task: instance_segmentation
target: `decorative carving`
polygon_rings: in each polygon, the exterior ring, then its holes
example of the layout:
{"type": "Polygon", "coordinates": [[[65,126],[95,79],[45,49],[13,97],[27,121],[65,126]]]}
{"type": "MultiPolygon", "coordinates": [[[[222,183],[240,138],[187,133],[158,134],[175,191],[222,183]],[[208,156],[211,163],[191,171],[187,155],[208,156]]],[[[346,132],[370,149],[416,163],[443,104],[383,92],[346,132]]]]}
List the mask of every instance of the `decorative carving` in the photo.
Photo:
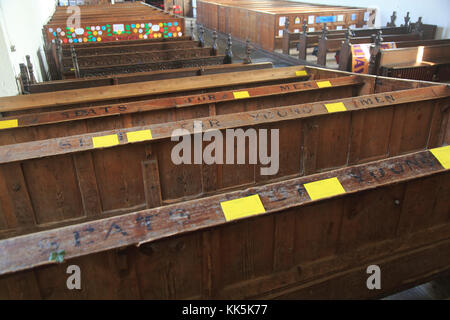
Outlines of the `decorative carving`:
{"type": "Polygon", "coordinates": [[[31,84],[35,84],[37,83],[36,79],[34,75],[34,70],[33,66],[31,62],[31,59],[29,55],[26,56],[27,65],[29,76],[30,82],[31,84]]]}
{"type": "Polygon", "coordinates": [[[203,26],[200,25],[199,32],[199,44],[201,48],[205,47],[204,34],[205,31],[204,30],[203,26]]]}
{"type": "Polygon", "coordinates": [[[423,32],[424,34],[423,26],[422,17],[419,17],[417,22],[415,24],[413,32],[416,33],[418,33],[421,39],[423,39],[423,32]]]}
{"type": "MultiPolygon", "coordinates": [[[[98,57],[94,56],[77,58],[77,61],[80,68],[109,66],[130,64],[149,63],[161,61],[179,60],[189,58],[198,58],[210,56],[211,52],[211,48],[196,48],[192,50],[180,50],[164,51],[145,53],[125,54],[109,55],[107,59],[103,57],[98,57]]],[[[74,66],[73,59],[67,58],[64,59],[64,64],[65,68],[70,68],[74,66]]]]}
{"type": "Polygon", "coordinates": [[[388,24],[387,22],[387,27],[396,27],[396,26],[395,22],[397,18],[397,14],[396,11],[394,11],[392,17],[391,15],[391,20],[388,24]]]}
{"type": "Polygon", "coordinates": [[[218,38],[217,33],[214,29],[212,37],[213,38],[213,42],[211,51],[212,55],[217,55],[218,51],[217,44],[217,40],[218,38]]]}
{"type": "Polygon", "coordinates": [[[222,64],[224,60],[224,56],[214,56],[216,57],[211,57],[195,59],[191,59],[174,61],[164,61],[145,64],[128,65],[120,66],[103,67],[86,69],[80,68],[80,75],[83,77],[109,76],[117,74],[156,71],[181,68],[197,67],[200,68],[204,66],[214,65],[218,65],[222,64]]]}
{"type": "Polygon", "coordinates": [[[410,16],[410,12],[407,12],[407,14],[404,18],[405,24],[402,26],[407,27],[411,26],[410,25],[410,20],[411,20],[410,16]]]}
{"type": "MultiPolygon", "coordinates": [[[[79,59],[86,56],[104,55],[119,54],[140,52],[143,53],[145,52],[152,53],[156,51],[161,51],[168,50],[168,47],[165,42],[164,46],[157,45],[151,44],[147,44],[128,46],[121,45],[117,46],[108,46],[102,47],[88,48],[84,48],[80,50],[77,49],[77,55],[79,59]]],[[[178,42],[171,42],[172,45],[171,50],[178,50],[187,49],[193,47],[183,45],[184,42],[177,43],[178,42]]],[[[70,58],[71,54],[70,50],[63,48],[63,58],[70,58]]]]}
{"type": "Polygon", "coordinates": [[[23,89],[23,94],[29,94],[30,92],[30,83],[28,71],[26,66],[24,63],[20,63],[19,65],[20,69],[20,78],[22,83],[23,89]]]}
{"type": "Polygon", "coordinates": [[[370,74],[375,74],[378,69],[377,64],[378,66],[378,61],[379,57],[378,53],[380,52],[381,48],[381,44],[383,40],[382,35],[382,31],[378,30],[377,34],[374,39],[374,44],[371,45],[370,50],[369,75],[370,74]]]}
{"type": "Polygon", "coordinates": [[[375,45],[379,47],[381,47],[381,44],[383,41],[382,35],[382,31],[380,30],[378,30],[375,40],[375,45]]]}
{"type": "Polygon", "coordinates": [[[224,64],[231,64],[232,62],[233,57],[232,50],[232,41],[231,34],[229,34],[228,37],[227,42],[227,46],[225,54],[224,64]]]}

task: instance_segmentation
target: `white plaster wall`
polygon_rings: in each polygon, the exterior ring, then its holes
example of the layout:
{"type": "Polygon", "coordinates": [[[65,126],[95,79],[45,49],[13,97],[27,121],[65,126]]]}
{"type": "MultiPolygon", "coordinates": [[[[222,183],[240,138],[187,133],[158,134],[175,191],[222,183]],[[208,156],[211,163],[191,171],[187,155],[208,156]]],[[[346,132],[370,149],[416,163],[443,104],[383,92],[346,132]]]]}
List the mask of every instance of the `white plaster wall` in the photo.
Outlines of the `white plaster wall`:
{"type": "MultiPolygon", "coordinates": [[[[37,52],[40,50],[45,64],[45,55],[43,49],[42,27],[45,25],[52,15],[56,6],[56,0],[0,0],[0,23],[7,52],[11,63],[8,69],[12,69],[15,75],[19,75],[20,71],[19,66],[20,63],[26,63],[25,55],[30,55],[34,68],[35,74],[37,81],[42,81],[43,77],[41,73],[37,52]],[[15,45],[15,52],[11,52],[10,47],[15,45]]],[[[5,55],[5,48],[0,43],[2,69],[0,73],[0,84],[6,83],[10,87],[9,83],[15,83],[15,77],[9,72],[3,72],[3,66],[6,62],[5,55]]],[[[0,94],[4,95],[3,91],[10,92],[10,89],[6,89],[0,88],[0,94]]],[[[13,95],[18,93],[17,90],[13,95]]]]}
{"type": "Polygon", "coordinates": [[[384,26],[390,21],[390,17],[394,11],[397,11],[397,17],[396,24],[399,25],[405,22],[403,19],[408,10],[413,22],[417,21],[418,17],[422,15],[424,24],[433,24],[438,25],[437,38],[450,38],[450,25],[449,21],[450,9],[450,0],[364,0],[305,0],[301,1],[295,0],[290,0],[293,1],[320,4],[338,5],[359,7],[378,8],[376,24],[378,26],[384,26]]]}
{"type": "Polygon", "coordinates": [[[15,76],[14,71],[12,67],[11,60],[9,54],[9,50],[6,37],[5,37],[4,31],[0,23],[0,96],[5,96],[16,95],[18,92],[17,84],[15,80],[15,76]]]}

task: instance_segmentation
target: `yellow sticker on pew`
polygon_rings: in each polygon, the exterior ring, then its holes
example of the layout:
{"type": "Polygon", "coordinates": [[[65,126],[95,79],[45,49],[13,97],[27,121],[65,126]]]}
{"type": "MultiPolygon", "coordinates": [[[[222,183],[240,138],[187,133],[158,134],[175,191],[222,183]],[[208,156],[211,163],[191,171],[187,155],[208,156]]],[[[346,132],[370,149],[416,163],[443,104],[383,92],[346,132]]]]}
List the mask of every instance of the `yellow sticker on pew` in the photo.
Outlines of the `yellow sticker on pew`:
{"type": "Polygon", "coordinates": [[[110,135],[106,136],[98,137],[93,137],[92,139],[94,148],[102,148],[114,146],[119,144],[118,136],[116,135],[110,135]]]}
{"type": "Polygon", "coordinates": [[[14,119],[12,120],[6,120],[0,121],[0,129],[6,129],[18,127],[18,119],[14,119]]]}
{"type": "Polygon", "coordinates": [[[253,195],[246,197],[237,199],[223,202],[221,202],[221,205],[226,221],[230,221],[242,218],[260,214],[265,213],[266,211],[260,199],[259,195],[253,195]]]}
{"type": "Polygon", "coordinates": [[[331,197],[337,195],[346,193],[346,192],[337,178],[332,178],[305,184],[304,186],[308,193],[308,194],[312,200],[316,200],[331,197]]]}
{"type": "Polygon", "coordinates": [[[151,140],[153,139],[152,134],[150,128],[149,130],[145,130],[132,132],[129,132],[125,135],[127,135],[127,139],[129,143],[151,140]]]}
{"type": "Polygon", "coordinates": [[[247,91],[242,91],[238,92],[233,92],[234,98],[237,99],[246,98],[250,97],[249,92],[247,91]]]}
{"type": "Polygon", "coordinates": [[[325,106],[329,113],[331,113],[347,111],[346,107],[345,107],[344,103],[340,102],[338,103],[325,104],[325,106]]]}
{"type": "Polygon", "coordinates": [[[296,71],[296,76],[306,76],[308,75],[306,71],[304,70],[300,70],[302,71],[296,71]]]}
{"type": "Polygon", "coordinates": [[[431,149],[430,150],[430,151],[445,169],[450,169],[450,146],[447,146],[443,147],[431,149]]]}
{"type": "Polygon", "coordinates": [[[324,88],[331,87],[332,85],[330,81],[319,81],[321,82],[316,82],[319,88],[324,88]]]}

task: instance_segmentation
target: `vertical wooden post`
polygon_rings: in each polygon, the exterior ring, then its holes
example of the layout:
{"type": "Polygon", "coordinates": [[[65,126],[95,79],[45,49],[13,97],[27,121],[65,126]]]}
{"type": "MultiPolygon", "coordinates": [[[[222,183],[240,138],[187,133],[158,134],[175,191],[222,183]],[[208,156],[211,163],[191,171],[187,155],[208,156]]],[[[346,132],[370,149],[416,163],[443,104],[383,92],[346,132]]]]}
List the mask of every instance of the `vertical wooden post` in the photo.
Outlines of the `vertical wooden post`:
{"type": "Polygon", "coordinates": [[[349,66],[351,59],[351,45],[350,41],[351,31],[350,29],[347,29],[345,35],[345,39],[343,43],[342,44],[339,55],[339,70],[344,71],[352,71],[350,70],[349,70],[349,66]]]}
{"type": "Polygon", "coordinates": [[[407,14],[404,18],[405,23],[406,24],[402,25],[408,29],[408,34],[410,31],[410,12],[407,12],[407,14]]]}
{"type": "Polygon", "coordinates": [[[79,190],[81,195],[83,206],[84,212],[86,217],[91,218],[100,216],[102,212],[102,207],[100,198],[100,194],[96,177],[95,173],[93,155],[91,152],[81,152],[73,155],[74,165],[78,181],[79,190]]]}
{"type": "Polygon", "coordinates": [[[371,44],[370,52],[371,56],[370,57],[369,70],[369,74],[376,75],[378,75],[379,64],[380,60],[381,48],[381,44],[383,40],[382,38],[382,34],[381,30],[378,30],[377,36],[375,38],[375,42],[372,46],[371,44]]]}
{"type": "Polygon", "coordinates": [[[302,30],[302,34],[300,34],[299,43],[298,45],[299,57],[300,60],[306,60],[307,52],[307,24],[306,19],[303,24],[302,30]]]}
{"type": "Polygon", "coordinates": [[[142,162],[143,178],[144,184],[144,188],[147,208],[151,208],[160,207],[162,204],[162,197],[160,179],[158,162],[157,157],[154,153],[151,143],[145,147],[146,158],[147,160],[142,162]]]}
{"type": "Polygon", "coordinates": [[[418,20],[415,25],[414,32],[419,34],[420,39],[422,39],[423,41],[424,36],[423,25],[422,21],[422,17],[419,17],[418,20]]]}
{"type": "Polygon", "coordinates": [[[200,25],[199,32],[199,46],[203,48],[204,46],[205,48],[204,33],[204,29],[202,25],[200,25]]]}
{"type": "Polygon", "coordinates": [[[396,27],[395,21],[396,21],[397,16],[396,11],[394,11],[391,17],[389,18],[391,18],[390,22],[387,23],[387,27],[396,27]]]}
{"type": "Polygon", "coordinates": [[[21,63],[20,65],[19,63],[20,71],[20,77],[22,85],[22,93],[25,94],[29,94],[30,92],[30,82],[27,68],[26,68],[25,64],[21,63]]]}
{"type": "Polygon", "coordinates": [[[319,41],[318,49],[317,64],[321,66],[326,66],[327,54],[327,39],[328,41],[327,35],[328,31],[326,22],[324,24],[321,37],[319,41]]]}
{"type": "Polygon", "coordinates": [[[30,84],[35,84],[37,83],[36,79],[34,75],[34,70],[33,66],[31,62],[31,59],[29,55],[26,56],[26,57],[28,72],[29,72],[30,84]]]}
{"type": "Polygon", "coordinates": [[[217,33],[214,29],[213,33],[213,37],[212,35],[213,41],[211,52],[211,55],[216,56],[217,56],[218,51],[217,48],[217,41],[218,35],[217,37],[217,33]]]}
{"type": "Polygon", "coordinates": [[[283,54],[285,54],[289,55],[290,53],[290,39],[289,26],[289,22],[288,18],[286,18],[285,25],[285,27],[283,31],[282,46],[282,50],[283,54]]]}
{"type": "Polygon", "coordinates": [[[231,34],[228,35],[228,36],[226,52],[225,53],[224,64],[231,64],[232,62],[233,57],[232,50],[232,41],[231,34]]]}

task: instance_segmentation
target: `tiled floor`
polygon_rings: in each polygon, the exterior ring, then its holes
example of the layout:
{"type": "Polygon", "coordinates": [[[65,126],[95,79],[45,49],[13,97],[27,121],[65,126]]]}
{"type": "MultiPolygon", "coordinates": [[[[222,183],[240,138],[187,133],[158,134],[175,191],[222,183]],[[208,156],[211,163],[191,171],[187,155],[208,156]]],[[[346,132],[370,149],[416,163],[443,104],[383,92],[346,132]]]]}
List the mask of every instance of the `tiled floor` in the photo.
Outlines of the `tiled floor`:
{"type": "Polygon", "coordinates": [[[450,299],[450,276],[446,277],[443,277],[405,291],[395,294],[385,298],[384,300],[432,300],[437,299],[441,300],[446,299],[450,299]]]}

